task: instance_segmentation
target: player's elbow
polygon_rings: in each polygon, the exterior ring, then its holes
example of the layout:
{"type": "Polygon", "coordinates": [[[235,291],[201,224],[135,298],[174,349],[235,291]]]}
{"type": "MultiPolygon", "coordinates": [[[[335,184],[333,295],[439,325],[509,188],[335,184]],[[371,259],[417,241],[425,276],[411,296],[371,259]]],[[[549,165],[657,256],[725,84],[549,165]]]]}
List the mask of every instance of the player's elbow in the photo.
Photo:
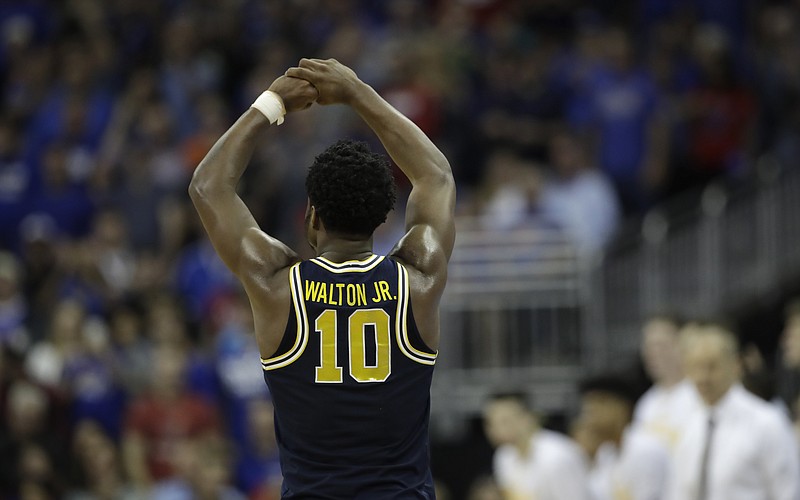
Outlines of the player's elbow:
{"type": "Polygon", "coordinates": [[[199,169],[195,171],[189,184],[188,191],[190,197],[195,204],[200,203],[213,197],[213,192],[219,189],[217,188],[211,180],[206,178],[199,169]]]}
{"type": "Polygon", "coordinates": [[[446,157],[440,151],[434,160],[435,169],[439,172],[446,176],[449,176],[452,180],[452,169],[446,157]]]}
{"type": "Polygon", "coordinates": [[[193,177],[189,185],[188,189],[188,193],[191,200],[196,204],[197,204],[207,197],[207,190],[203,187],[203,183],[198,181],[193,177]]]}
{"type": "Polygon", "coordinates": [[[445,169],[440,170],[429,179],[428,180],[429,185],[434,186],[439,190],[443,192],[455,192],[456,186],[455,180],[452,171],[449,166],[449,164],[447,164],[445,169]]]}

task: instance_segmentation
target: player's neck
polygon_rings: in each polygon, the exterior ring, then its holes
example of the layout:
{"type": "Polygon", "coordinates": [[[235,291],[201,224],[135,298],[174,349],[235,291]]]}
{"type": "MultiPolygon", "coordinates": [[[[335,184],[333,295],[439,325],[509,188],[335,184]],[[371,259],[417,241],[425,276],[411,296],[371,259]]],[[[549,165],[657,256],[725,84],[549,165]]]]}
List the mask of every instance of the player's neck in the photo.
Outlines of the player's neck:
{"type": "Polygon", "coordinates": [[[354,240],[330,236],[321,242],[317,248],[317,255],[334,262],[343,262],[353,260],[362,260],[370,257],[373,253],[373,243],[372,238],[364,240],[354,240]]]}

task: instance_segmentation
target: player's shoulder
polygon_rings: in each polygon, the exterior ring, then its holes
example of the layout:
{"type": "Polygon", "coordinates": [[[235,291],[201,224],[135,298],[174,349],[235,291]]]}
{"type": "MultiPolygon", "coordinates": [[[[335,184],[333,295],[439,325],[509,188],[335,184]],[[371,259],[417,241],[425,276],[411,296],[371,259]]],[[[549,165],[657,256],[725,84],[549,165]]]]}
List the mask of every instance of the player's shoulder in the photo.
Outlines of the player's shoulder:
{"type": "Polygon", "coordinates": [[[270,277],[300,261],[299,255],[292,249],[282,242],[256,227],[248,229],[243,236],[241,242],[241,253],[239,259],[237,273],[243,281],[255,276],[270,277]]]}
{"type": "Polygon", "coordinates": [[[288,264],[276,269],[261,269],[256,265],[244,275],[241,279],[249,296],[256,300],[269,302],[273,299],[280,300],[290,290],[292,281],[292,275],[302,262],[298,259],[287,263],[288,264]]]}
{"type": "Polygon", "coordinates": [[[407,267],[422,275],[432,278],[446,278],[446,273],[449,256],[433,228],[427,225],[420,224],[413,227],[401,238],[389,254],[390,257],[400,262],[407,267]]]}

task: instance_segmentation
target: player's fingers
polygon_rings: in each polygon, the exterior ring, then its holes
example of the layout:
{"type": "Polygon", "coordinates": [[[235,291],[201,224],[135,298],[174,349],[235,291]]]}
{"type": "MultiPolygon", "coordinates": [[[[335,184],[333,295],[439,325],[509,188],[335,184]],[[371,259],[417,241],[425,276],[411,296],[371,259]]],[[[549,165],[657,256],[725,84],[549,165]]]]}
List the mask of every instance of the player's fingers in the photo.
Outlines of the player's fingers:
{"type": "Polygon", "coordinates": [[[312,59],[304,58],[300,60],[298,67],[313,69],[322,67],[322,61],[318,59],[312,59]]]}
{"type": "Polygon", "coordinates": [[[299,67],[292,67],[287,70],[285,74],[286,76],[303,79],[310,82],[313,82],[314,76],[314,72],[310,69],[299,67]]]}

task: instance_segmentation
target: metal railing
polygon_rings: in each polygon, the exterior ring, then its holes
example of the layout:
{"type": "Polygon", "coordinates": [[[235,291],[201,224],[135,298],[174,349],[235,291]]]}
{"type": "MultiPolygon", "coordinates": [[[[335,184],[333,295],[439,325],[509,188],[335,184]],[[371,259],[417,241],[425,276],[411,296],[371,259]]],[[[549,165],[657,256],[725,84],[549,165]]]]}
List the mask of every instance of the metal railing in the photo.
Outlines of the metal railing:
{"type": "Polygon", "coordinates": [[[565,233],[536,219],[512,230],[486,228],[476,219],[459,219],[457,244],[450,265],[450,277],[441,308],[441,352],[433,388],[432,429],[442,435],[457,433],[481,408],[487,396],[495,390],[524,390],[532,394],[540,411],[564,411],[574,403],[576,380],[587,371],[612,367],[619,360],[631,360],[637,351],[640,325],[648,313],[669,308],[690,316],[708,316],[726,312],[775,290],[783,280],[800,276],[800,171],[783,170],[767,160],[761,160],[755,185],[733,192],[717,184],[706,188],[696,201],[679,200],[678,216],[668,205],[652,210],[644,219],[638,233],[597,262],[583,262],[565,233]]]}
{"type": "Polygon", "coordinates": [[[751,186],[733,191],[718,184],[707,187],[692,208],[678,216],[667,217],[665,208],[652,210],[644,219],[639,237],[633,243],[607,255],[603,264],[594,271],[596,298],[589,303],[590,313],[604,318],[594,333],[603,338],[605,347],[598,351],[599,365],[609,365],[608,360],[635,352],[641,322],[651,312],[668,309],[690,316],[705,317],[734,312],[740,306],[769,295],[784,281],[800,275],[800,171],[782,169],[768,159],[762,159],[757,167],[758,176],[751,186]]]}
{"type": "Polygon", "coordinates": [[[458,432],[471,416],[479,412],[488,395],[497,390],[523,390],[533,394],[540,409],[564,408],[565,400],[572,391],[582,363],[582,323],[586,283],[575,248],[563,232],[537,219],[528,220],[523,226],[508,230],[484,226],[479,219],[461,218],[457,221],[458,237],[449,268],[448,286],[441,307],[441,352],[434,381],[432,417],[434,432],[448,434],[458,432]]]}

